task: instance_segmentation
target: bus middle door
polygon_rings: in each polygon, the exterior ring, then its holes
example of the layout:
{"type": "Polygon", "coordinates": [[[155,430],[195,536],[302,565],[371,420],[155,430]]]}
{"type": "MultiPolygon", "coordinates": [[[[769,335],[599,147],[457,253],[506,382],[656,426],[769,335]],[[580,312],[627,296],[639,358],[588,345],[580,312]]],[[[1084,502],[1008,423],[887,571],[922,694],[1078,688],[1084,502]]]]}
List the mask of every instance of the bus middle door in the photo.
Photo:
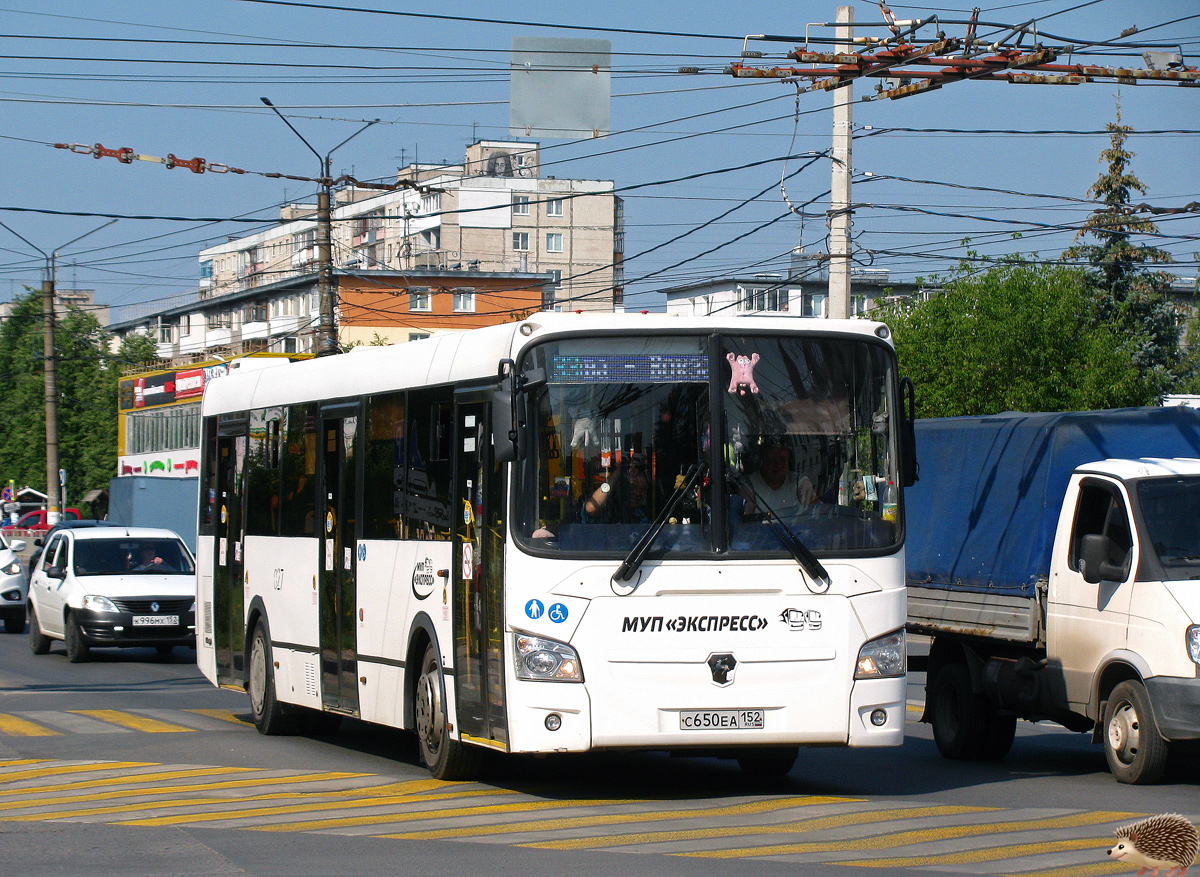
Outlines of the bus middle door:
{"type": "Polygon", "coordinates": [[[508,743],[503,664],[503,555],[505,488],[500,475],[505,469],[494,462],[490,438],[490,412],[488,402],[456,399],[456,451],[455,530],[452,571],[454,620],[456,709],[461,738],[506,752],[508,743]]]}
{"type": "Polygon", "coordinates": [[[357,451],[358,407],[356,403],[321,409],[321,472],[320,537],[319,638],[322,700],[323,706],[343,713],[354,714],[358,712],[356,586],[358,530],[357,487],[360,477],[357,451]]]}

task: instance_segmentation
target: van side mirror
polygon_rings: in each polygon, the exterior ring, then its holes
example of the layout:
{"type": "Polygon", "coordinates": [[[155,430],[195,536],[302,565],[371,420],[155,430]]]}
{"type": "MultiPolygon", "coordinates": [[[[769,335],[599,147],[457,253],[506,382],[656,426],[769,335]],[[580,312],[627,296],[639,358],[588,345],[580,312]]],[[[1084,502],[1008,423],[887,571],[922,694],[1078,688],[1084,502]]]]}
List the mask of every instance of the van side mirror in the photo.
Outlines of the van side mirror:
{"type": "Polygon", "coordinates": [[[1110,559],[1113,544],[1110,538],[1101,534],[1087,534],[1082,537],[1080,548],[1080,571],[1086,582],[1096,585],[1102,581],[1120,582],[1126,578],[1123,566],[1113,563],[1110,559]]]}

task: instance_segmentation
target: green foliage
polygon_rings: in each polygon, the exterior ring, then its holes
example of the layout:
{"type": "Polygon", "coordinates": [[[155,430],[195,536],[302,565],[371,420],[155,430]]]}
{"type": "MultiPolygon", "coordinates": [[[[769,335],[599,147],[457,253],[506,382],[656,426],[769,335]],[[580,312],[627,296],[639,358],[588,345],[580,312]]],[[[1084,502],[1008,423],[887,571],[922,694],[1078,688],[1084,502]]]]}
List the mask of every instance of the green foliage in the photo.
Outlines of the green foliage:
{"type": "Polygon", "coordinates": [[[923,302],[911,302],[881,311],[879,317],[893,329],[902,373],[913,379],[918,389],[918,414],[923,417],[987,414],[1011,410],[1036,411],[1077,410],[1150,404],[1156,399],[1160,387],[1134,364],[1117,326],[1095,319],[1093,300],[1084,271],[1063,266],[1045,267],[1013,262],[973,276],[963,267],[946,281],[944,293],[923,302]]]}
{"type": "MultiPolygon", "coordinates": [[[[107,486],[116,469],[116,383],[121,363],[112,361],[107,352],[108,337],[94,317],[72,307],[56,321],[56,344],[60,467],[68,472],[67,501],[71,506],[86,491],[107,486]]],[[[0,477],[44,491],[46,487],[45,390],[43,363],[43,325],[41,292],[32,291],[12,301],[12,314],[0,327],[0,374],[5,390],[0,396],[0,477]]]]}

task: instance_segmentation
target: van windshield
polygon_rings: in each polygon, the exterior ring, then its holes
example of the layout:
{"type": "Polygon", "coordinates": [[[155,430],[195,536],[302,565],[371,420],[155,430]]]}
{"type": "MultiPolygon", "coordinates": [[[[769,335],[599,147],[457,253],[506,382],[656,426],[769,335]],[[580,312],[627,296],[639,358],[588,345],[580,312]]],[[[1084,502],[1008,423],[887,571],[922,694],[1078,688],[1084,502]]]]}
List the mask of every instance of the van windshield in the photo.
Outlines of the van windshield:
{"type": "Polygon", "coordinates": [[[1174,580],[1200,578],[1200,477],[1149,478],[1138,482],[1137,492],[1142,518],[1152,546],[1167,579],[1174,580]]]}

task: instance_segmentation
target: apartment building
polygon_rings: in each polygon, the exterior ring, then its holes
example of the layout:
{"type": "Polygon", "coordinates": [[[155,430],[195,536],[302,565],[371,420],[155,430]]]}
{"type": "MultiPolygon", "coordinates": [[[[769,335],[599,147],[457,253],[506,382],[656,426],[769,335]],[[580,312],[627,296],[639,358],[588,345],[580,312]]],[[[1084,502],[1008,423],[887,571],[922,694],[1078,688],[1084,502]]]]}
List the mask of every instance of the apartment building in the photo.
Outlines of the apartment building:
{"type": "MultiPolygon", "coordinates": [[[[336,190],[332,218],[332,262],[343,273],[426,270],[496,273],[549,274],[556,283],[550,309],[614,311],[622,308],[623,205],[609,181],[561,179],[541,176],[539,149],[536,144],[502,141],[479,141],[468,147],[462,165],[411,164],[398,172],[398,181],[415,186],[386,191],[349,187],[336,190]]],[[[200,253],[200,296],[203,301],[238,293],[316,271],[317,237],[315,205],[290,205],[281,212],[281,224],[263,232],[227,241],[200,253]]]]}

